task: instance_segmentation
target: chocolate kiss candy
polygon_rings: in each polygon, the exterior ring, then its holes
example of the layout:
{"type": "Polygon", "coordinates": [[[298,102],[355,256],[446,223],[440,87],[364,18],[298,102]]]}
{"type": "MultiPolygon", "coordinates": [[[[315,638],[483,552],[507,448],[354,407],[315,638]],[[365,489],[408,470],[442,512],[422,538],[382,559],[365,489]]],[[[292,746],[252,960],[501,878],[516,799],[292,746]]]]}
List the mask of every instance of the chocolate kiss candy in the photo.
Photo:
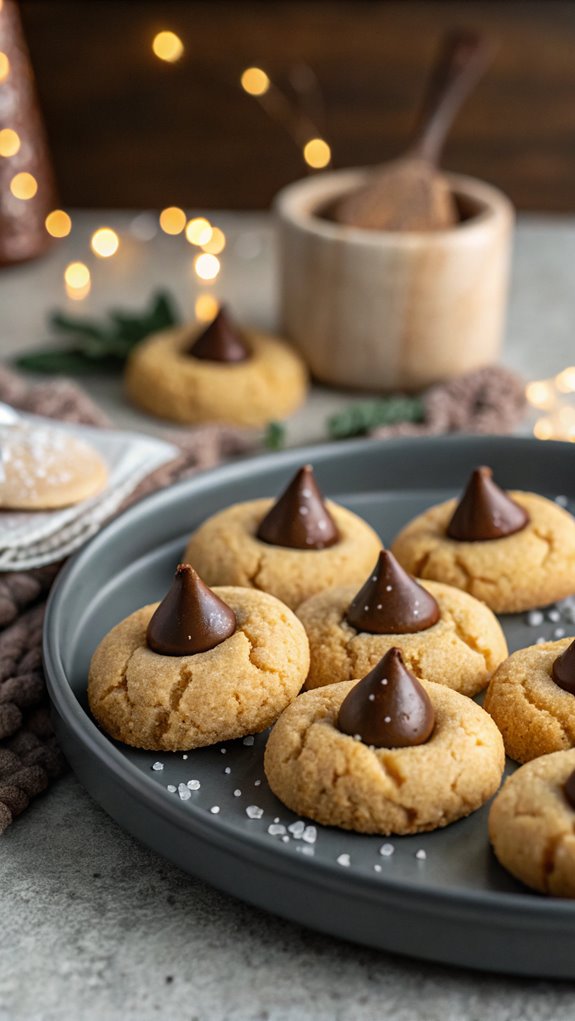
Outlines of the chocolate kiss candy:
{"type": "Polygon", "coordinates": [[[221,307],[215,318],[193,343],[187,353],[198,359],[226,363],[237,363],[249,359],[251,353],[241,332],[229,316],[226,309],[221,307]]]}
{"type": "Polygon", "coordinates": [[[441,618],[437,601],[403,569],[391,552],[382,549],[374,571],[349,605],[346,615],[346,621],[359,631],[375,634],[404,634],[420,632],[434,625],[441,618]]]}
{"type": "Polygon", "coordinates": [[[424,688],[404,664],[400,649],[392,648],[366,676],[353,687],[341,705],[338,718],[338,728],[342,732],[361,739],[365,744],[377,747],[392,748],[415,746],[426,742],[432,734],[435,722],[435,715],[432,703],[424,688]]]}
{"type": "Polygon", "coordinates": [[[339,531],[325,504],[314,477],[312,466],[306,465],[299,470],[288,486],[260,523],[256,535],[263,542],[284,547],[311,550],[319,550],[334,545],[339,539],[339,531]]]}
{"type": "Polygon", "coordinates": [[[571,807],[575,809],[575,769],[567,779],[564,784],[563,789],[565,796],[571,807]]]}
{"type": "Polygon", "coordinates": [[[188,564],[179,564],[172,586],[154,613],[148,625],[146,638],[149,648],[158,653],[170,656],[184,656],[210,650],[234,634],[236,627],[236,616],[232,609],[219,598],[200,578],[195,570],[188,564]]]}
{"type": "Polygon", "coordinates": [[[559,687],[568,692],[575,695],[575,641],[573,641],[562,654],[555,659],[552,669],[552,677],[554,681],[559,687]]]}
{"type": "Polygon", "coordinates": [[[514,534],[524,528],[530,520],[527,512],[510,498],[492,479],[492,470],[488,467],[478,467],[473,473],[448,525],[447,534],[450,538],[460,541],[480,541],[496,539],[514,534]]]}

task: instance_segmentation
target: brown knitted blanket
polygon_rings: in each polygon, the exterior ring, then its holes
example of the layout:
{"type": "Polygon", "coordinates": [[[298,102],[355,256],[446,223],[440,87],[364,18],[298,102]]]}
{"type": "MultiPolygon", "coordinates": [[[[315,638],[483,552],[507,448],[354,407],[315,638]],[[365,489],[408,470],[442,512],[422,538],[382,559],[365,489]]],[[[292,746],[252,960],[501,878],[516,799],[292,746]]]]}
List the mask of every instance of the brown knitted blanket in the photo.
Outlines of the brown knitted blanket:
{"type": "MultiPolygon", "coordinates": [[[[0,574],[0,835],[8,827],[15,817],[25,810],[31,801],[66,769],[65,761],[56,743],[51,724],[41,656],[42,628],[46,599],[51,585],[62,564],[58,564],[25,572],[0,574]]],[[[253,446],[253,439],[240,430],[223,426],[206,426],[188,430],[184,433],[166,433],[164,437],[180,448],[180,456],[145,479],[130,497],[125,507],[147,494],[216,464],[253,446]]],[[[111,423],[80,387],[69,381],[58,379],[32,385],[7,369],[0,367],[0,400],[26,411],[65,421],[106,427],[111,423]]]]}

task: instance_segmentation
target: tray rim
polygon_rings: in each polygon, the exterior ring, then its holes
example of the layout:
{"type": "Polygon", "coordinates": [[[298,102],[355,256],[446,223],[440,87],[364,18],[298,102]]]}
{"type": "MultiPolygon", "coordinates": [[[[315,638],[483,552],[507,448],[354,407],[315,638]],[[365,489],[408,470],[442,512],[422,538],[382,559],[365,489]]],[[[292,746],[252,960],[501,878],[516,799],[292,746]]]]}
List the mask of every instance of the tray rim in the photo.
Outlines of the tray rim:
{"type": "MultiPolygon", "coordinates": [[[[175,826],[223,850],[230,850],[230,843],[248,853],[253,862],[255,849],[262,865],[281,875],[285,872],[306,882],[312,881],[346,896],[350,883],[364,898],[375,893],[418,899],[418,909],[434,913],[438,907],[454,915],[471,910],[481,916],[496,913],[499,926],[575,920],[575,902],[539,895],[535,892],[504,892],[441,888],[369,873],[338,869],[336,863],[300,858],[286,852],[284,847],[256,831],[242,833],[223,817],[207,815],[204,809],[186,803],[185,811],[180,803],[168,798],[162,788],[135,765],[100,731],[82,707],[68,682],[51,625],[68,586],[83,566],[115,532],[134,526],[156,508],[170,503],[189,490],[191,498],[200,490],[209,490],[250,474],[265,475],[270,467],[296,465],[309,461],[315,464],[371,450],[377,442],[372,439],[358,439],[300,447],[239,460],[197,473],[191,478],[149,495],[116,517],[67,562],[52,587],[47,603],[43,641],[43,654],[49,696],[58,713],[74,731],[74,736],[103,768],[111,770],[116,782],[175,826]]],[[[444,448],[496,445],[502,440],[524,453],[544,442],[529,436],[457,436],[426,437],[404,437],[382,441],[386,448],[444,448]]],[[[552,440],[554,446],[574,457],[572,444],[552,440]]]]}

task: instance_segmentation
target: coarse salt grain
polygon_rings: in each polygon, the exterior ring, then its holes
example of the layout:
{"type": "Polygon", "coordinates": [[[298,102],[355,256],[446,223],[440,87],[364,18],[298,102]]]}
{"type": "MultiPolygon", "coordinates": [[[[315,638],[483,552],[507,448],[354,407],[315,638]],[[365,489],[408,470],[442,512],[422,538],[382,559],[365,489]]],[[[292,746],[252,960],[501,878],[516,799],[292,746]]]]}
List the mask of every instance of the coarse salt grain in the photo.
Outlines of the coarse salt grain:
{"type": "Polygon", "coordinates": [[[336,860],[339,865],[343,867],[350,867],[351,863],[350,855],[346,853],[343,853],[338,856],[336,860]]]}
{"type": "Polygon", "coordinates": [[[375,864],[374,867],[374,871],[379,872],[383,871],[382,870],[382,866],[379,864],[375,864]]]}
{"type": "Polygon", "coordinates": [[[244,746],[252,746],[254,743],[255,739],[253,735],[249,735],[245,737],[244,737],[242,742],[244,746]]]}
{"type": "Polygon", "coordinates": [[[261,779],[256,779],[254,782],[254,786],[260,786],[261,784],[261,779]]]}
{"type": "Polygon", "coordinates": [[[246,807],[246,815],[251,819],[260,819],[263,815],[263,809],[255,805],[251,805],[246,807]]]}
{"type": "Polygon", "coordinates": [[[164,765],[161,761],[158,761],[154,762],[151,768],[155,771],[160,771],[164,769],[164,765]]]}
{"type": "Polygon", "coordinates": [[[210,808],[210,813],[215,815],[220,813],[220,807],[221,806],[215,805],[210,808]]]}
{"type": "Polygon", "coordinates": [[[302,837],[306,827],[304,821],[296,821],[288,826],[289,832],[293,835],[295,839],[299,839],[302,837]]]}
{"type": "Polygon", "coordinates": [[[558,627],[554,629],[553,633],[553,637],[557,639],[562,639],[565,635],[565,629],[562,627],[558,627]]]}
{"type": "Polygon", "coordinates": [[[268,826],[267,833],[273,836],[282,836],[286,834],[286,828],[283,824],[273,823],[268,826]]]}
{"type": "Polygon", "coordinates": [[[290,839],[289,835],[286,834],[282,836],[282,842],[287,843],[291,840],[290,839]]]}
{"type": "Polygon", "coordinates": [[[379,850],[379,854],[384,857],[391,857],[394,853],[395,849],[393,844],[389,843],[384,843],[379,850]]]}
{"type": "Polygon", "coordinates": [[[526,623],[531,627],[537,627],[541,625],[544,621],[544,617],[543,613],[539,610],[533,610],[526,614],[526,623]]]}
{"type": "Polygon", "coordinates": [[[187,782],[187,786],[189,790],[194,791],[199,790],[201,785],[199,780],[195,779],[191,779],[187,782]]]}
{"type": "Polygon", "coordinates": [[[225,766],[224,773],[227,774],[231,774],[231,767],[227,766],[226,768],[225,766]]]}
{"type": "Polygon", "coordinates": [[[178,786],[178,793],[181,800],[187,800],[191,798],[191,792],[184,783],[178,786]]]}
{"type": "Polygon", "coordinates": [[[182,758],[184,761],[188,759],[188,754],[184,754],[183,753],[182,758]]]}
{"type": "Polygon", "coordinates": [[[220,753],[222,754],[226,754],[227,750],[225,747],[223,747],[220,749],[220,753]]]}
{"type": "Polygon", "coordinates": [[[421,860],[425,860],[427,857],[426,851],[424,849],[420,849],[416,851],[415,855],[416,859],[421,860]]]}
{"type": "Polygon", "coordinates": [[[177,787],[174,785],[171,784],[167,785],[167,790],[171,793],[176,793],[177,791],[177,787]]]}
{"type": "Polygon", "coordinates": [[[240,789],[236,789],[233,793],[234,797],[240,797],[242,792],[241,791],[240,789]]]}
{"type": "Polygon", "coordinates": [[[315,852],[314,847],[307,845],[302,845],[300,844],[296,846],[296,851],[303,854],[307,856],[314,856],[315,852]]]}
{"type": "Polygon", "coordinates": [[[565,495],[559,495],[555,497],[555,501],[559,506],[566,507],[568,504],[568,497],[565,495]]]}
{"type": "Polygon", "coordinates": [[[302,840],[309,844],[314,844],[317,839],[317,830],[315,826],[311,825],[306,826],[302,835],[302,840]]]}
{"type": "Polygon", "coordinates": [[[547,613],[547,618],[550,622],[557,623],[560,621],[560,614],[558,610],[552,607],[547,613]]]}

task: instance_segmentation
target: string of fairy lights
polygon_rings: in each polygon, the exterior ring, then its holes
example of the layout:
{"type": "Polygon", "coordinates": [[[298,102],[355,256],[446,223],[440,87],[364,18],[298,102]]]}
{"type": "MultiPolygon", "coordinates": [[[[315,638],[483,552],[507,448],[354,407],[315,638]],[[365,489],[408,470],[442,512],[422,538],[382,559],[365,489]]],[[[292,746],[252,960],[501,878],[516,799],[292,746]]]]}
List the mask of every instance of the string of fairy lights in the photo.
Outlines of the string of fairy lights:
{"type": "MultiPolygon", "coordinates": [[[[262,68],[252,66],[244,69],[238,82],[244,92],[258,101],[266,113],[281,123],[301,149],[304,162],[310,170],[324,169],[331,163],[331,147],[319,134],[313,121],[305,111],[296,109],[262,68]]],[[[171,206],[161,210],[157,221],[160,230],[170,236],[183,235],[189,244],[198,249],[192,263],[194,275],[205,285],[217,281],[221,268],[220,256],[227,244],[224,231],[203,216],[189,217],[183,208],[171,206]]],[[[91,293],[92,273],[86,261],[75,260],[66,266],[63,276],[65,292],[71,300],[82,301],[91,293]]],[[[172,30],[163,30],[155,34],[151,42],[151,49],[156,58],[167,63],[176,63],[184,56],[185,47],[181,38],[172,30]]],[[[89,244],[92,254],[101,259],[110,259],[121,250],[122,244],[118,231],[104,224],[92,233],[89,244]]],[[[23,202],[33,200],[41,186],[33,174],[27,171],[17,171],[8,183],[13,197],[23,202]]],[[[64,239],[72,233],[73,223],[70,213],[63,209],[53,209],[45,218],[45,230],[53,239],[64,239]]],[[[0,158],[9,159],[20,152],[21,140],[16,130],[8,125],[0,130],[0,158]]],[[[207,292],[197,298],[195,308],[197,319],[207,320],[217,312],[217,300],[207,292]]],[[[11,71],[9,56],[0,50],[0,85],[8,79],[11,71]]],[[[147,225],[147,240],[156,232],[147,225]]],[[[0,0],[0,12],[4,3],[0,0]]]]}

